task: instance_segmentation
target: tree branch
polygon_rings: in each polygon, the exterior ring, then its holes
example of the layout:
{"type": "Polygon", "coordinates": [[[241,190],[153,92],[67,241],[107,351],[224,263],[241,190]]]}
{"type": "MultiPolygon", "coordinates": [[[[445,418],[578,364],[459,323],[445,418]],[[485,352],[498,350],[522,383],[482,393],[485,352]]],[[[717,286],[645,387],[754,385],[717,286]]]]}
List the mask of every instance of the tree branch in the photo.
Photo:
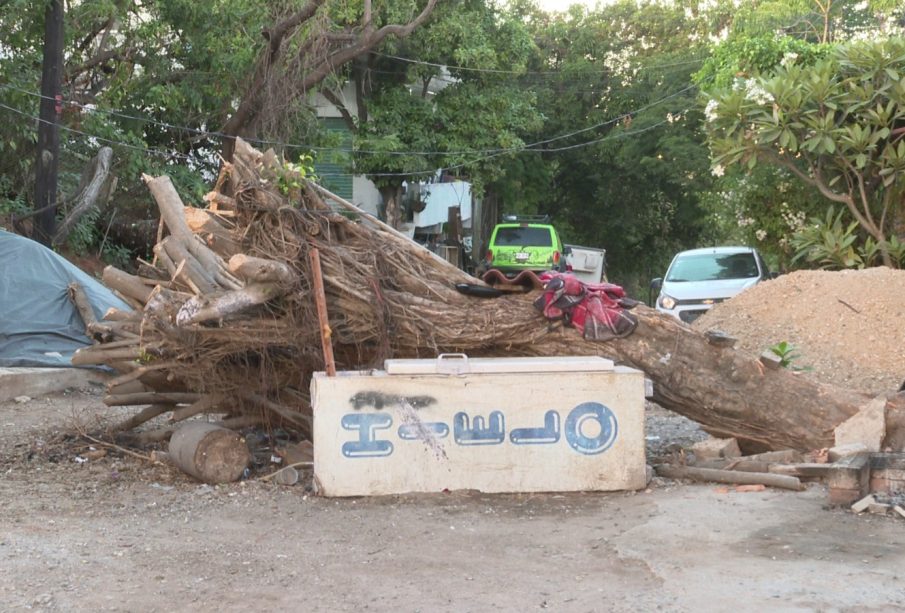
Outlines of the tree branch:
{"type": "Polygon", "coordinates": [[[428,18],[436,5],[437,0],[429,0],[422,12],[412,21],[405,25],[393,24],[387,25],[361,39],[355,44],[337,51],[330,55],[311,71],[301,83],[300,88],[303,92],[307,91],[322,80],[336,68],[350,61],[362,53],[378,45],[386,38],[391,35],[398,38],[405,38],[428,18]]]}
{"type": "Polygon", "coordinates": [[[328,88],[322,88],[320,92],[329,102],[335,106],[340,113],[343,119],[352,131],[354,131],[356,127],[354,118],[340,98],[331,90],[328,88]]]}

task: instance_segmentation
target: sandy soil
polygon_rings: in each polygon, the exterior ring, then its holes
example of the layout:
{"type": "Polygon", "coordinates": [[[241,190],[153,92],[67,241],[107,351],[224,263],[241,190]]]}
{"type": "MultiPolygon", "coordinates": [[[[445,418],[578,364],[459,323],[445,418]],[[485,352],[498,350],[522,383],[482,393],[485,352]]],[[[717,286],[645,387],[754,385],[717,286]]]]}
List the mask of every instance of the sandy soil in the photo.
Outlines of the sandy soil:
{"type": "Polygon", "coordinates": [[[784,341],[792,344],[798,357],[793,360],[793,366],[805,370],[805,376],[812,376],[826,382],[860,389],[877,394],[897,390],[905,378],[905,271],[878,267],[864,270],[828,271],[797,271],[749,288],[731,300],[717,305],[693,324],[696,330],[720,329],[739,339],[738,347],[760,354],[771,346],[784,341]]]}
{"type": "MultiPolygon", "coordinates": [[[[775,490],[745,493],[655,479],[642,492],[528,495],[483,495],[475,492],[336,500],[312,496],[302,483],[289,488],[252,480],[226,486],[199,485],[175,470],[111,450],[103,458],[79,463],[91,449],[65,433],[117,417],[93,389],[23,402],[0,403],[0,609],[6,611],[191,611],[267,610],[520,611],[546,609],[561,611],[885,611],[905,608],[905,521],[825,508],[826,490],[817,484],[800,494],[775,490]]],[[[648,457],[667,455],[705,436],[687,419],[651,406],[647,418],[648,457]]]]}

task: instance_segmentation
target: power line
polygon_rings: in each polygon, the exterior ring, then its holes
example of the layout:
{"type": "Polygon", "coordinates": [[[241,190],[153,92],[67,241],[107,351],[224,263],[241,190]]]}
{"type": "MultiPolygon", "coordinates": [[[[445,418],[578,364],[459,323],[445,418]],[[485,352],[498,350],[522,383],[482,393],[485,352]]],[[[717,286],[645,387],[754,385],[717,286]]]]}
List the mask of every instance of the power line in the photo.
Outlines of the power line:
{"type": "MultiPolygon", "coordinates": [[[[115,140],[88,133],[74,128],[59,124],[59,128],[67,132],[77,134],[95,139],[100,142],[124,147],[147,153],[150,153],[168,158],[181,158],[186,160],[193,159],[189,156],[175,152],[168,152],[135,145],[122,141],[115,140]]],[[[38,117],[16,108],[0,103],[0,107],[40,123],[52,123],[38,117]]]]}
{"type": "MultiPolygon", "coordinates": [[[[650,131],[672,121],[668,118],[638,130],[621,132],[584,142],[557,148],[545,149],[522,149],[502,150],[471,160],[442,168],[446,170],[456,170],[477,164],[502,155],[520,153],[526,151],[545,153],[556,153],[585,147],[607,141],[620,139],[650,131]]],[[[165,157],[169,159],[178,158],[191,161],[192,157],[183,154],[156,150],[106,138],[65,126],[60,126],[61,130],[95,139],[99,141],[165,157]]],[[[436,170],[386,173],[363,173],[370,177],[392,177],[423,176],[435,174],[436,170]]],[[[40,118],[0,102],[0,107],[35,121],[42,122],[40,118]]],[[[325,173],[317,176],[323,178],[344,176],[348,173],[325,173]]],[[[678,114],[687,113],[690,109],[686,108],[678,114]]]]}
{"type": "MultiPolygon", "coordinates": [[[[429,62],[410,58],[377,52],[372,52],[374,55],[407,63],[417,65],[422,65],[437,68],[467,72],[495,74],[503,74],[519,76],[531,75],[552,76],[561,75],[562,71],[524,71],[476,68],[429,62]]],[[[704,62],[705,57],[678,62],[648,65],[639,68],[645,70],[694,64],[704,62]]],[[[604,69],[606,70],[592,71],[595,74],[612,74],[616,71],[612,69],[604,69]]]]}
{"type": "MultiPolygon", "coordinates": [[[[691,84],[682,89],[667,95],[631,111],[625,112],[615,117],[578,130],[518,147],[483,149],[474,149],[458,151],[391,151],[361,150],[346,148],[315,147],[297,143],[289,143],[248,138],[248,142],[255,144],[324,152],[332,152],[371,155],[408,156],[418,155],[427,156],[444,155],[448,156],[459,155],[502,154],[534,149],[543,145],[573,137],[597,129],[620,122],[639,113],[654,107],[666,101],[679,96],[696,88],[696,84],[691,84]]],[[[69,104],[85,110],[148,123],[169,129],[180,131],[212,138],[235,138],[230,135],[172,124],[149,118],[132,115],[109,109],[100,109],[71,100],[66,100],[69,104]]],[[[42,98],[39,94],[8,85],[0,85],[0,89],[12,90],[32,96],[42,98]]],[[[6,106],[14,111],[21,112],[6,106]]]]}

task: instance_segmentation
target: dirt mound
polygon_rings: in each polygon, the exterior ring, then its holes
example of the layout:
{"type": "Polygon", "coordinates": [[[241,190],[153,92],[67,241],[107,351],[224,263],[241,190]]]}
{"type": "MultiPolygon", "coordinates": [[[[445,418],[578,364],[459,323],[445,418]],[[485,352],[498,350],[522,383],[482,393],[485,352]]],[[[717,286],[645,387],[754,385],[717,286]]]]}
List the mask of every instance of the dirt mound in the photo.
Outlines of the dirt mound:
{"type": "Polygon", "coordinates": [[[877,393],[898,389],[905,375],[905,271],[879,267],[864,270],[830,271],[797,271],[754,286],[731,300],[718,305],[692,325],[697,330],[719,329],[739,339],[738,347],[758,354],[784,340],[794,346],[800,355],[792,365],[810,369],[810,375],[826,382],[877,393]]]}

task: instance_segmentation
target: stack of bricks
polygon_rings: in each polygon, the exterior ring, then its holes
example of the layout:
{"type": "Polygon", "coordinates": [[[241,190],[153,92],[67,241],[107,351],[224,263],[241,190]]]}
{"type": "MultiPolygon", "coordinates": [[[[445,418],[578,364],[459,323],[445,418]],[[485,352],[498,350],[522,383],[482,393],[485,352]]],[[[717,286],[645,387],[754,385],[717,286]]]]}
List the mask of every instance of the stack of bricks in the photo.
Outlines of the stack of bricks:
{"type": "Polygon", "coordinates": [[[897,453],[859,453],[838,459],[831,467],[827,479],[830,503],[840,505],[849,505],[871,493],[896,494],[905,494],[905,454],[897,453]]]}

